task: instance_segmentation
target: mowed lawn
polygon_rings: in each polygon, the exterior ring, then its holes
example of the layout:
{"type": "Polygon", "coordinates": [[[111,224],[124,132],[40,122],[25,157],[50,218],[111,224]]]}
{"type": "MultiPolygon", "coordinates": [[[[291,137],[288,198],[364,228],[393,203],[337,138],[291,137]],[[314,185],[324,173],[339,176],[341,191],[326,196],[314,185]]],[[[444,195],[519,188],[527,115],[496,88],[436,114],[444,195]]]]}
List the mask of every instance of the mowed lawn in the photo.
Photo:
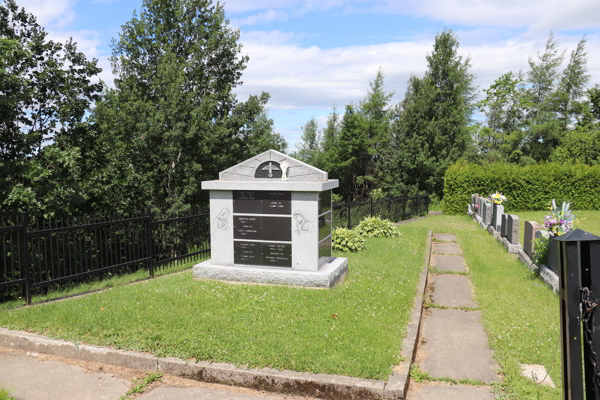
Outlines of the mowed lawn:
{"type": "Polygon", "coordinates": [[[252,367],[263,367],[344,375],[385,380],[400,361],[401,347],[423,264],[428,226],[410,224],[400,227],[401,237],[367,239],[367,250],[360,253],[334,255],[349,257],[349,274],[343,284],[331,290],[308,289],[278,286],[235,284],[213,281],[196,281],[188,271],[63,301],[18,309],[0,311],[0,327],[43,333],[51,337],[83,343],[149,352],[158,356],[172,356],[190,360],[208,360],[252,367]]]}
{"type": "Polygon", "coordinates": [[[561,398],[561,357],[559,343],[560,337],[559,328],[560,320],[558,296],[549,289],[513,255],[509,254],[502,245],[468,216],[443,216],[431,217],[413,223],[414,227],[424,226],[436,233],[455,233],[469,269],[468,274],[474,286],[475,297],[478,307],[482,312],[482,320],[496,361],[501,367],[504,382],[497,386],[504,398],[515,399],[548,400],[561,398]],[[553,389],[545,386],[539,386],[520,376],[520,364],[541,364],[545,366],[557,388],[553,389]]]}

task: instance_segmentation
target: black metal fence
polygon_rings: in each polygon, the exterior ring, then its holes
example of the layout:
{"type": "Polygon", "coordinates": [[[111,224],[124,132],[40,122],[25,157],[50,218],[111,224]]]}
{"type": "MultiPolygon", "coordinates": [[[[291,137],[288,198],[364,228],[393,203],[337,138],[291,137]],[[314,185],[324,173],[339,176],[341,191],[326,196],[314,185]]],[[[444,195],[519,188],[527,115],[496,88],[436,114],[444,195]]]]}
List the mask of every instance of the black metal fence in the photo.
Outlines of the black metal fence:
{"type": "Polygon", "coordinates": [[[141,269],[147,269],[149,276],[153,278],[155,270],[175,261],[210,252],[210,230],[208,210],[181,217],[154,221],[149,211],[144,215],[117,219],[113,217],[104,219],[92,218],[81,221],[64,219],[58,220],[38,219],[30,222],[27,213],[0,219],[0,249],[2,253],[0,260],[0,301],[17,298],[22,295],[30,305],[32,294],[40,293],[61,285],[82,282],[91,277],[106,276],[118,273],[134,272],[141,269]]]}
{"type": "Polygon", "coordinates": [[[399,221],[411,218],[428,212],[429,199],[428,195],[417,195],[413,196],[389,197],[379,200],[373,200],[371,197],[368,201],[345,203],[333,203],[333,222],[334,228],[340,227],[351,228],[359,224],[364,217],[378,216],[383,219],[389,219],[395,221],[399,221]]]}

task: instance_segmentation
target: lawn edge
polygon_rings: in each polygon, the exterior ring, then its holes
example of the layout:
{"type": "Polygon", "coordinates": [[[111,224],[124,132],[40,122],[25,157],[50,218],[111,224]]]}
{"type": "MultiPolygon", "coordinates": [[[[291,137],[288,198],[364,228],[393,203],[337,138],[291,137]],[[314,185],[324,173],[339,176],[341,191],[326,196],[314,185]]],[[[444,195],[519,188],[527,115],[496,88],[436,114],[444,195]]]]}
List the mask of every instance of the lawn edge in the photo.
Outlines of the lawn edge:
{"type": "Polygon", "coordinates": [[[54,355],[74,359],[97,362],[133,369],[148,371],[159,371],[167,374],[200,381],[225,384],[282,393],[311,396],[326,399],[404,400],[408,389],[410,368],[415,356],[424,301],[424,293],[427,281],[429,260],[431,255],[432,231],[428,231],[423,266],[413,305],[411,321],[407,326],[407,332],[403,342],[402,356],[405,361],[394,368],[394,373],[386,381],[327,374],[317,374],[305,372],[283,371],[270,368],[254,369],[241,368],[229,363],[191,362],[172,357],[161,358],[144,352],[130,351],[75,343],[67,341],[49,338],[40,334],[8,329],[0,327],[0,347],[54,355]]]}
{"type": "Polygon", "coordinates": [[[383,399],[405,399],[409,386],[410,380],[409,376],[412,365],[414,361],[419,337],[425,297],[425,292],[427,285],[429,263],[431,255],[433,234],[432,231],[428,231],[423,268],[420,275],[420,279],[413,305],[411,320],[407,326],[407,332],[403,344],[402,356],[405,361],[394,368],[394,373],[389,376],[387,384],[385,385],[383,399]]]}

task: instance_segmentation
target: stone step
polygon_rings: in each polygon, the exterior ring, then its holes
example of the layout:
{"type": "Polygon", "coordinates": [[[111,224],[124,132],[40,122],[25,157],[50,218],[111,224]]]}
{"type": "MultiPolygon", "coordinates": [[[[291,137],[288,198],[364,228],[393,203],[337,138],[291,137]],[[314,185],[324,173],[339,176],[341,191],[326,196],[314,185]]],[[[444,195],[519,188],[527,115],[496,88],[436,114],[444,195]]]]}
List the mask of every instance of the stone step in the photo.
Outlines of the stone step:
{"type": "Polygon", "coordinates": [[[453,255],[448,255],[432,254],[430,260],[430,266],[435,268],[440,271],[457,272],[466,272],[466,267],[463,256],[453,255]]]}
{"type": "Polygon", "coordinates": [[[493,394],[492,389],[488,387],[479,387],[464,385],[454,385],[432,382],[431,383],[415,385],[411,383],[407,398],[409,400],[492,400],[496,397],[493,394]]]}
{"type": "Polygon", "coordinates": [[[438,242],[456,242],[456,236],[453,234],[434,234],[434,239],[438,242]]]}
{"type": "Polygon", "coordinates": [[[421,370],[436,378],[450,378],[458,380],[465,379],[475,380],[487,383],[498,382],[497,367],[492,360],[492,352],[488,346],[487,336],[480,321],[480,312],[446,309],[428,309],[428,315],[423,319],[422,332],[422,345],[419,350],[417,357],[421,370]]]}
{"type": "Polygon", "coordinates": [[[432,302],[448,307],[469,307],[473,308],[477,307],[473,297],[472,289],[467,276],[461,275],[435,275],[432,279],[431,286],[432,291],[431,296],[432,302]]]}
{"type": "Polygon", "coordinates": [[[434,254],[441,254],[460,255],[461,251],[457,243],[438,243],[434,242],[432,245],[432,249],[434,254]]]}

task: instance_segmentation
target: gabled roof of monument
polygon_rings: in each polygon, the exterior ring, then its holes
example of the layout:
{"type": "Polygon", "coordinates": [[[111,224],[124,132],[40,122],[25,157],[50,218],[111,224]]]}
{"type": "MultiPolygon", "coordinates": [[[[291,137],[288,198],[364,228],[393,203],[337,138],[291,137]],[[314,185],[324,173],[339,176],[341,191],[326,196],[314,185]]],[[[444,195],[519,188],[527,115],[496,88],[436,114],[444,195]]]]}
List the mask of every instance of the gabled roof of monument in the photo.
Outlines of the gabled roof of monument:
{"type": "Polygon", "coordinates": [[[273,170],[279,171],[279,177],[281,174],[279,166],[284,162],[288,163],[287,176],[287,180],[294,181],[328,181],[328,173],[274,150],[269,150],[229,168],[219,173],[219,180],[236,181],[243,181],[250,180],[263,181],[269,178],[268,176],[262,177],[255,177],[260,166],[261,167],[259,171],[263,170],[267,173],[271,174],[273,170]]]}

